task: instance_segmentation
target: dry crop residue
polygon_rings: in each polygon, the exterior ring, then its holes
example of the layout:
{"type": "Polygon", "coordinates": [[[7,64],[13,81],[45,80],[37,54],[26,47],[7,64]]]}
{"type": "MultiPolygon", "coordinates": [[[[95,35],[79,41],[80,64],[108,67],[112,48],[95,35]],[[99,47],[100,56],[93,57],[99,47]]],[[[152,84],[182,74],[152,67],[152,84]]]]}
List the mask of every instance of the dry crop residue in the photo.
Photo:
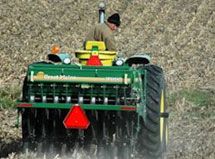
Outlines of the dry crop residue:
{"type": "MultiPolygon", "coordinates": [[[[153,61],[164,68],[168,85],[169,94],[171,94],[185,88],[189,89],[192,88],[210,91],[213,95],[215,88],[215,37],[215,0],[180,0],[176,1],[170,0],[156,0],[152,1],[142,0],[116,0],[114,1],[107,1],[107,14],[109,15],[114,12],[119,12],[122,18],[122,24],[116,35],[119,51],[128,56],[137,53],[147,52],[151,54],[153,61]]],[[[0,86],[16,85],[20,87],[24,77],[27,65],[33,62],[45,59],[50,47],[52,43],[57,43],[63,46],[63,51],[73,53],[75,49],[79,49],[82,45],[85,36],[87,32],[97,21],[98,17],[97,12],[97,8],[99,1],[94,0],[88,1],[83,0],[75,1],[66,0],[62,1],[57,0],[49,1],[44,0],[38,1],[29,0],[23,1],[13,1],[1,0],[0,5],[0,52],[1,56],[0,63],[0,86]]],[[[200,107],[196,106],[185,99],[178,99],[169,105],[171,110],[170,121],[170,135],[169,150],[167,154],[167,158],[211,158],[215,158],[214,145],[215,134],[214,123],[215,118],[213,104],[200,107]]],[[[13,110],[0,110],[0,118],[1,122],[0,133],[0,152],[10,153],[9,158],[27,158],[22,154],[17,156],[16,153],[19,150],[21,134],[19,129],[13,126],[16,122],[16,112],[13,110]]]]}

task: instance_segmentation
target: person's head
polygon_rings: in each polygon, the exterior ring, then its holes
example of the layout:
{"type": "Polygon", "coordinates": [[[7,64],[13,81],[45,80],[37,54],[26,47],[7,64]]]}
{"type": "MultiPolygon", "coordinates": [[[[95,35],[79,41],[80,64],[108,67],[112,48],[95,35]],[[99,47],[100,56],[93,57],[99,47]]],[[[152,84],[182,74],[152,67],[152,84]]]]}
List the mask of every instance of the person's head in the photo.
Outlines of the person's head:
{"type": "Polygon", "coordinates": [[[120,17],[118,13],[116,13],[114,14],[109,17],[108,18],[107,20],[108,24],[109,28],[110,26],[110,29],[114,31],[115,30],[120,26],[121,20],[120,22],[120,17]]]}

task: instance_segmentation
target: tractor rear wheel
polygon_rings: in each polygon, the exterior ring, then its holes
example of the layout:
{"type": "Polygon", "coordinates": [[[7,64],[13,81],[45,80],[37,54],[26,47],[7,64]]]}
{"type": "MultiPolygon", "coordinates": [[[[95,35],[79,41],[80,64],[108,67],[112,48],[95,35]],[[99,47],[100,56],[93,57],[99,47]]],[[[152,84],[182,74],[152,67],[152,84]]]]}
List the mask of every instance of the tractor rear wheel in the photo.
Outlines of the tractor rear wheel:
{"type": "Polygon", "coordinates": [[[167,112],[166,111],[165,102],[165,81],[162,69],[160,67],[153,65],[147,65],[143,67],[146,71],[146,97],[145,118],[141,117],[140,118],[140,122],[141,128],[139,132],[138,139],[138,152],[142,154],[145,158],[150,159],[156,159],[163,158],[164,151],[166,150],[167,136],[167,120],[162,117],[163,113],[167,112]]]}

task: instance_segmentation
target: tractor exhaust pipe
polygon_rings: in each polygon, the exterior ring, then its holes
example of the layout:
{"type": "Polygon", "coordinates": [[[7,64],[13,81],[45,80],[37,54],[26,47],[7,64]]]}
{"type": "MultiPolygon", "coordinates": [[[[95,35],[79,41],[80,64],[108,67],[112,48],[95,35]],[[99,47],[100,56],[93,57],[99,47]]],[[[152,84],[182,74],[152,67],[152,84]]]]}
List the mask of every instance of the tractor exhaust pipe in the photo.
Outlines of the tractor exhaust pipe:
{"type": "Polygon", "coordinates": [[[104,2],[100,2],[102,3],[99,3],[99,23],[104,23],[105,19],[105,7],[106,7],[104,2]]]}

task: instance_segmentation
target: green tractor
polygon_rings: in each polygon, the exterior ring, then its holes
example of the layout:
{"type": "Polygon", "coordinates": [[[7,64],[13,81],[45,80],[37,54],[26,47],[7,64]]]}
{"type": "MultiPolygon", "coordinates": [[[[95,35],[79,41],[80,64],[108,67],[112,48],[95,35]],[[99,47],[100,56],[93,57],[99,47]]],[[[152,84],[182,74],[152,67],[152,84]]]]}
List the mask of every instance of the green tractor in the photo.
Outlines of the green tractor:
{"type": "Polygon", "coordinates": [[[55,47],[53,53],[48,55],[48,61],[34,63],[29,65],[23,86],[22,99],[18,101],[17,106],[18,111],[22,118],[22,135],[24,148],[37,149],[44,151],[48,149],[54,148],[65,152],[76,147],[77,144],[87,149],[96,144],[96,154],[97,158],[120,158],[125,159],[142,157],[149,158],[163,158],[166,148],[168,135],[167,128],[167,120],[168,116],[167,109],[165,102],[165,82],[163,70],[159,67],[150,63],[149,57],[144,55],[135,55],[125,60],[118,58],[116,52],[106,51],[104,42],[88,41],[85,50],[77,50],[75,54],[80,63],[70,63],[69,54],[62,53],[55,47]]]}

